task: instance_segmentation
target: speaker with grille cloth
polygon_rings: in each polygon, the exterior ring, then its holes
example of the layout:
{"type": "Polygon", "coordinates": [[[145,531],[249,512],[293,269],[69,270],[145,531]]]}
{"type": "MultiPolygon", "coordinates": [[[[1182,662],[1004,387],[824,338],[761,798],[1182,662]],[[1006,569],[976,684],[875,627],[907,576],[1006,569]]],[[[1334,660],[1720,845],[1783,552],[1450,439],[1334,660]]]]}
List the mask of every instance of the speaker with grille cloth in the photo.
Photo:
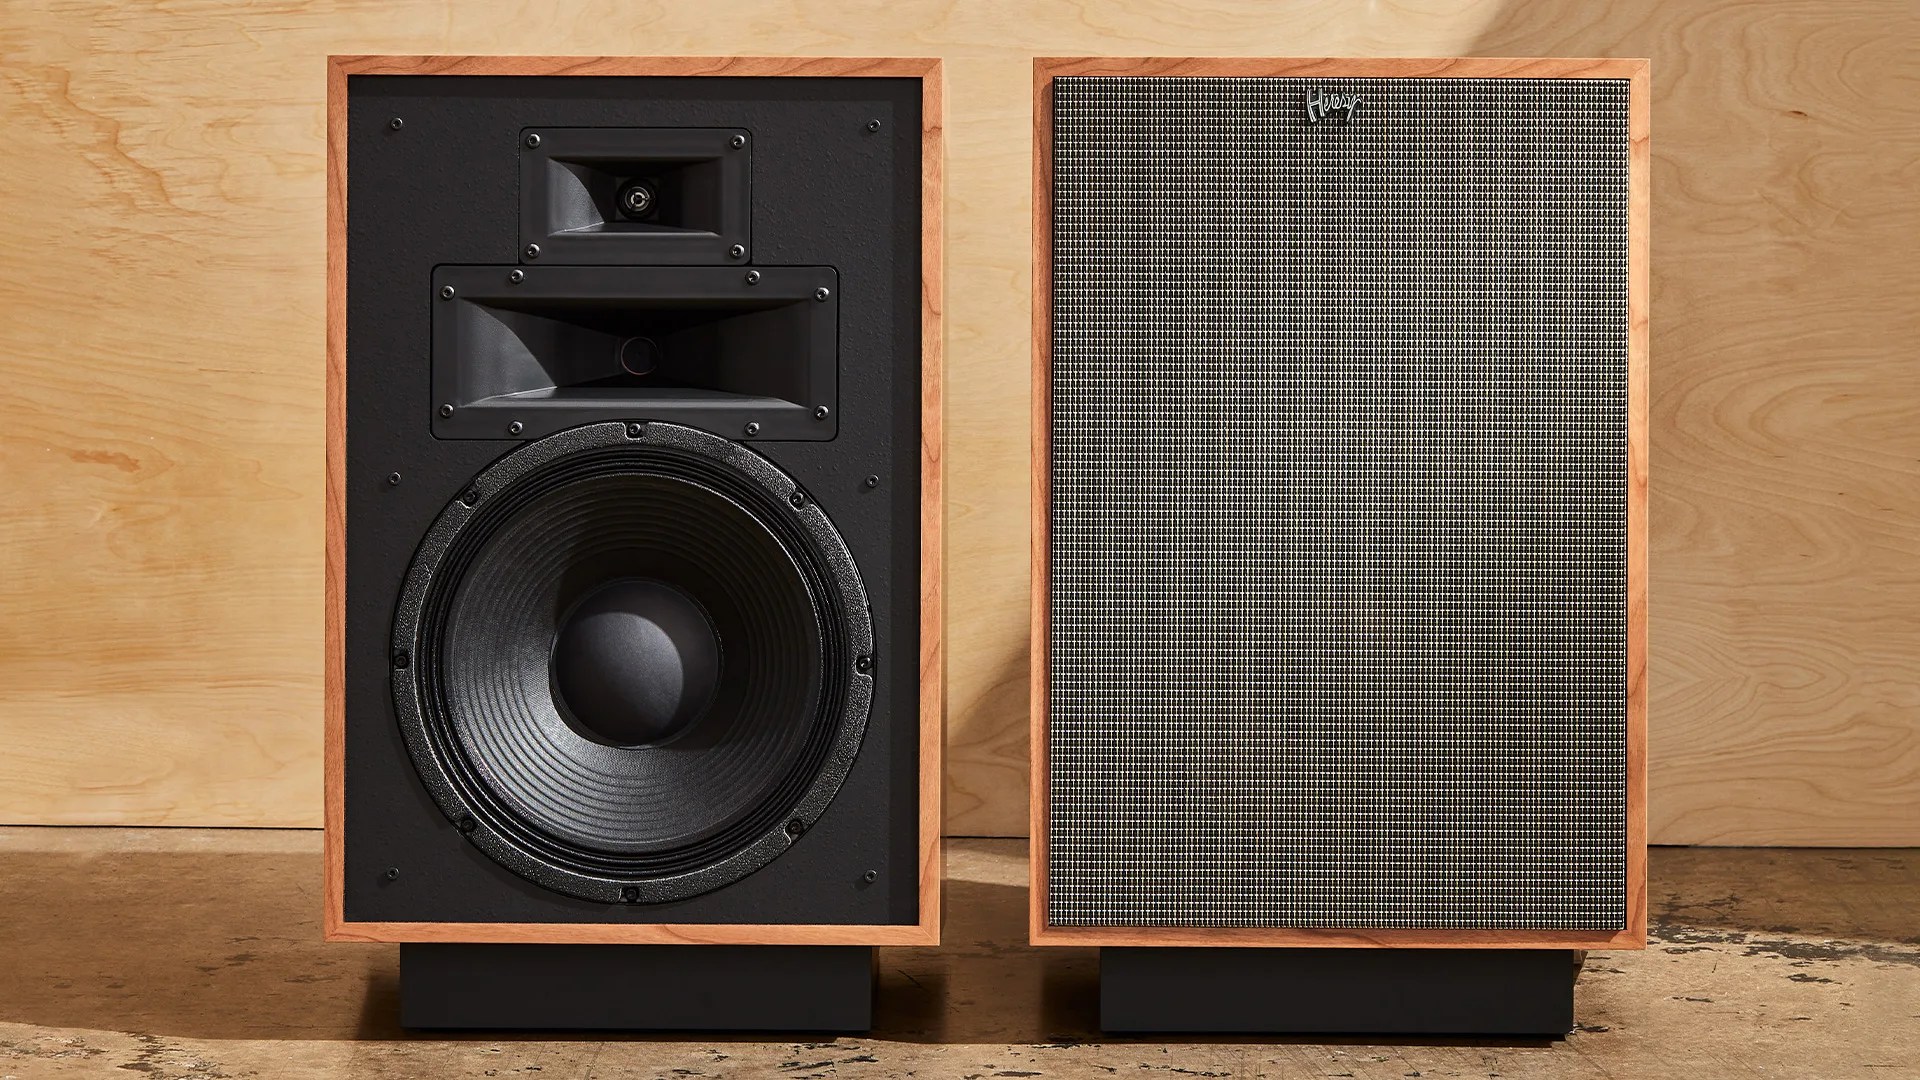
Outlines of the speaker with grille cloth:
{"type": "Polygon", "coordinates": [[[872,946],[938,942],[941,712],[940,587],[940,72],[937,60],[339,57],[330,68],[327,576],[327,937],[403,943],[401,1007],[407,1024],[432,1027],[861,1028],[869,1017],[872,946]]]}
{"type": "Polygon", "coordinates": [[[1201,60],[1100,58],[1036,62],[1032,941],[1103,948],[1103,1021],[1110,1029],[1566,1032],[1578,951],[1644,945],[1648,76],[1643,60],[1201,60]]]}

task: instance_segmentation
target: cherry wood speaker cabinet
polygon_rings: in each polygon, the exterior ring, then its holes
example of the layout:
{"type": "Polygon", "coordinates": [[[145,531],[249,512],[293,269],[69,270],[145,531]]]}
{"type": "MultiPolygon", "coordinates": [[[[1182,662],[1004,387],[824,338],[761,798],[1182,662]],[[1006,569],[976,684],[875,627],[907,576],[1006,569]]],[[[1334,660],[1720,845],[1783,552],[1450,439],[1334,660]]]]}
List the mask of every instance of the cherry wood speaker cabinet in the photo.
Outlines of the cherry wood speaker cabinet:
{"type": "Polygon", "coordinates": [[[1643,947],[1645,931],[1649,65],[1629,59],[1048,58],[1034,63],[1033,556],[1031,941],[1104,948],[1104,1021],[1113,1029],[1566,1031],[1577,950],[1643,947]],[[1533,987],[1553,1008],[1520,1008],[1513,987],[1533,987]]]}
{"type": "Polygon", "coordinates": [[[942,75],[937,59],[347,56],[329,62],[326,550],[325,933],[329,940],[403,942],[403,1014],[416,1026],[859,1027],[865,1022],[871,946],[937,944],[941,902],[942,602],[942,75]],[[705,982],[681,979],[692,946],[705,982]]]}

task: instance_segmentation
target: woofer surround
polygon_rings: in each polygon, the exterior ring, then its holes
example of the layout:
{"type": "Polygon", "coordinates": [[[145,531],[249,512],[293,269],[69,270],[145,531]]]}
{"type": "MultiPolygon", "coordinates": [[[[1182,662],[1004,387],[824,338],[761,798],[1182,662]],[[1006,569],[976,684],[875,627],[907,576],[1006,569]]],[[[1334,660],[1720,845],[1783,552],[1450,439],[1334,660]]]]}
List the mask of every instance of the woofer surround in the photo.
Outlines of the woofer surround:
{"type": "Polygon", "coordinates": [[[873,635],[867,597],[849,550],[827,517],[787,474],[742,445],[678,424],[599,423],[566,430],[511,452],[480,473],[428,530],[404,579],[391,645],[393,702],[413,763],[436,803],[460,832],[501,865],[548,889],[604,903],[662,902],[697,895],[753,873],[795,843],[833,799],[859,751],[873,697],[873,635]],[[637,742],[604,731],[624,700],[637,712],[627,732],[657,728],[659,737],[637,742]],[[581,629],[581,612],[641,622],[631,635],[581,629]],[[619,660],[623,642],[634,642],[634,670],[596,677],[594,669],[619,660]],[[688,683],[654,688],[637,684],[633,673],[688,683]],[[584,693],[596,694],[595,717],[578,715],[580,700],[584,693]]]}

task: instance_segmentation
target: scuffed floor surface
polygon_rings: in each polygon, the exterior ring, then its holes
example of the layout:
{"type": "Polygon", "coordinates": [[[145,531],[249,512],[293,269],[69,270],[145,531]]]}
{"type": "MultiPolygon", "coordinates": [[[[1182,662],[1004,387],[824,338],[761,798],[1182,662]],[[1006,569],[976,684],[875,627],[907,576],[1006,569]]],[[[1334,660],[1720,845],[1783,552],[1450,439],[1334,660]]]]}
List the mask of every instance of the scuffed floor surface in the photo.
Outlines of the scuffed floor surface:
{"type": "Polygon", "coordinates": [[[1644,953],[1593,953],[1578,985],[1579,1030],[1564,1041],[1355,1044],[1322,1041],[1101,1039],[1094,1027],[1095,955],[1086,949],[1035,951],[1024,946],[1025,844],[1013,841],[956,841],[949,847],[947,946],[938,950],[883,950],[875,1033],[820,1042],[636,1036],[556,1040],[534,1037],[417,1038],[397,1029],[397,948],[319,942],[319,834],[299,832],[0,828],[0,1077],[128,1076],[167,1080],[279,1077],[567,1078],[1080,1077],[1622,1078],[1809,1077],[1920,1078],[1920,852],[1659,849],[1652,858],[1654,945],[1644,953]]]}

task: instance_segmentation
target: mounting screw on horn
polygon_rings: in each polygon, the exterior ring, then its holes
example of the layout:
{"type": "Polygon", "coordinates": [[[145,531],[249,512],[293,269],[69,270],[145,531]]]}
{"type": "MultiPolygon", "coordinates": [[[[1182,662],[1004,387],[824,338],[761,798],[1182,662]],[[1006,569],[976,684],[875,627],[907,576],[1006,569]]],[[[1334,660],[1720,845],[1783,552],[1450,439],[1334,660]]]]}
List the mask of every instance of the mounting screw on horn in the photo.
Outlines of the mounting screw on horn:
{"type": "Polygon", "coordinates": [[[819,302],[825,302],[831,295],[830,290],[825,287],[819,287],[814,292],[814,299],[819,302]]]}
{"type": "Polygon", "coordinates": [[[457,293],[453,285],[445,285],[438,291],[442,300],[450,300],[454,298],[457,293]]]}
{"type": "Polygon", "coordinates": [[[541,143],[541,137],[536,133],[530,133],[525,136],[525,145],[529,148],[537,148],[541,143]]]}
{"type": "Polygon", "coordinates": [[[541,255],[541,250],[539,244],[528,244],[524,250],[524,256],[529,259],[536,259],[541,255]]]}
{"type": "Polygon", "coordinates": [[[439,409],[439,415],[443,418],[449,418],[453,416],[456,407],[449,403],[443,403],[439,409]]]}
{"type": "Polygon", "coordinates": [[[746,136],[739,134],[734,134],[729,141],[730,148],[735,149],[739,149],[745,146],[746,142],[746,136]]]}

